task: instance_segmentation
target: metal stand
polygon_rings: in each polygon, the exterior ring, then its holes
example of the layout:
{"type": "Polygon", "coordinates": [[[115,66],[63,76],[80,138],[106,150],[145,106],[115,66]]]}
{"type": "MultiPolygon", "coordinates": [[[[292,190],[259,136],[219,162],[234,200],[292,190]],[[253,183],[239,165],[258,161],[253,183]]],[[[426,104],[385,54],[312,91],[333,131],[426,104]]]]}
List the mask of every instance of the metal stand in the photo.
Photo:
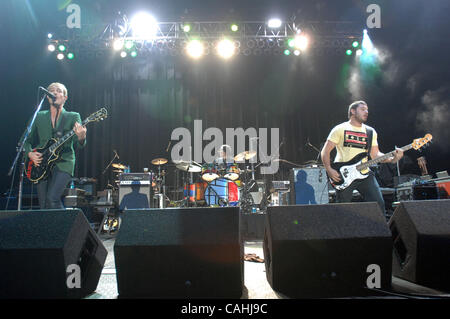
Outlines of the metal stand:
{"type": "Polygon", "coordinates": [[[22,160],[20,168],[19,184],[18,201],[18,206],[17,210],[21,210],[22,206],[23,179],[24,174],[25,170],[25,163],[26,155],[24,152],[24,145],[27,140],[30,133],[38,112],[39,112],[46,97],[44,96],[39,103],[35,112],[27,128],[22,136],[20,141],[19,141],[17,149],[17,153],[12,165],[8,173],[8,176],[11,176],[15,169],[18,161],[22,153],[22,160]]]}

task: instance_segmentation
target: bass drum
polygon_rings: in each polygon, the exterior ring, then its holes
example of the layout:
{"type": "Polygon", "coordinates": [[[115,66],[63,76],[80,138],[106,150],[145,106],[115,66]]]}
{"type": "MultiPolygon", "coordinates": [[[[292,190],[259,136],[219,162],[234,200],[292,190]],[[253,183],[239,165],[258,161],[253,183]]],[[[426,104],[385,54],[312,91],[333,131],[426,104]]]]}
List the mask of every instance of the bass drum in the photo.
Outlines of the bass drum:
{"type": "Polygon", "coordinates": [[[204,194],[205,200],[208,206],[219,206],[223,207],[226,206],[238,206],[239,202],[239,188],[235,183],[224,178],[219,178],[210,183],[205,190],[204,194]]]}

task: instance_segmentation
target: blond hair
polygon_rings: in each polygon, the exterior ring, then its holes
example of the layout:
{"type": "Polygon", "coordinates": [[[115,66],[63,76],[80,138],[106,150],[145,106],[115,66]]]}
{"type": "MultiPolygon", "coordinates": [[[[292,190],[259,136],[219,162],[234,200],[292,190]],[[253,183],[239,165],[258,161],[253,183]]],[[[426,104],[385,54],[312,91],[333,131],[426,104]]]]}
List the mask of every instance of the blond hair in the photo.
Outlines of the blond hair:
{"type": "Polygon", "coordinates": [[[50,88],[56,86],[62,89],[64,96],[68,97],[68,92],[66,86],[63,84],[58,82],[54,82],[52,83],[48,86],[47,90],[50,90],[50,88]]]}

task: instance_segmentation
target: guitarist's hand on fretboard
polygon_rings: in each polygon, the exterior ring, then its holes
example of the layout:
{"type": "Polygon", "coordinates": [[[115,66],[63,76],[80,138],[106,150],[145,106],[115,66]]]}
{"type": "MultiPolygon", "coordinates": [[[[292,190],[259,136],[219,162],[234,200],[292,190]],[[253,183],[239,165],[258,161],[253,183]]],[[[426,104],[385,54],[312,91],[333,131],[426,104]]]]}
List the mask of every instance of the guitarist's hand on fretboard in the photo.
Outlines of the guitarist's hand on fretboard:
{"type": "Polygon", "coordinates": [[[400,148],[398,148],[396,147],[393,159],[392,158],[392,163],[397,163],[403,156],[404,151],[400,148]]]}
{"type": "Polygon", "coordinates": [[[28,153],[28,156],[31,161],[32,160],[35,166],[39,166],[42,160],[42,154],[38,152],[34,151],[32,151],[28,153]]]}
{"type": "Polygon", "coordinates": [[[86,133],[87,131],[86,127],[82,125],[77,122],[76,121],[73,130],[77,136],[79,141],[83,141],[86,137],[86,133]]]}

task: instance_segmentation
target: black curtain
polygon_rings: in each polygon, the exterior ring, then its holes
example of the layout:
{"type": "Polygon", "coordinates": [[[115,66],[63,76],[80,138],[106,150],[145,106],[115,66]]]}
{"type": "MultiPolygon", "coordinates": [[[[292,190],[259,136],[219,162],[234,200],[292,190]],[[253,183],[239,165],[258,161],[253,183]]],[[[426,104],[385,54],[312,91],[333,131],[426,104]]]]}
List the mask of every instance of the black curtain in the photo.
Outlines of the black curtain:
{"type": "MultiPolygon", "coordinates": [[[[347,96],[340,97],[333,92],[335,107],[329,107],[330,87],[336,87],[337,76],[331,76],[325,82],[315,65],[324,63],[332,75],[337,63],[331,63],[328,58],[310,59],[307,63],[299,57],[275,56],[237,56],[234,60],[226,61],[208,56],[197,62],[181,56],[154,56],[124,59],[108,56],[59,63],[53,74],[46,74],[48,82],[57,81],[65,83],[69,91],[69,100],[65,108],[80,112],[83,119],[103,106],[108,109],[108,118],[101,122],[88,125],[88,142],[86,147],[77,153],[76,177],[97,177],[101,188],[113,181],[112,168],[101,174],[114,155],[113,150],[118,152],[120,159],[115,161],[130,166],[132,172],[142,172],[144,167],[155,171],[158,167],[151,165],[151,160],[160,157],[168,159],[171,164],[169,141],[174,128],[184,127],[193,132],[194,120],[202,120],[203,131],[212,126],[222,130],[225,139],[226,128],[268,128],[278,128],[281,142],[280,157],[296,163],[303,163],[317,158],[317,151],[306,143],[309,142],[318,148],[324,141],[332,125],[341,120],[345,120],[347,96]]],[[[286,165],[282,163],[279,178],[288,179],[283,170],[286,165]]],[[[168,165],[169,176],[175,174],[173,165],[168,165]]],[[[178,141],[172,141],[171,147],[178,141]]],[[[203,140],[203,146],[209,142],[203,140]]]]}

